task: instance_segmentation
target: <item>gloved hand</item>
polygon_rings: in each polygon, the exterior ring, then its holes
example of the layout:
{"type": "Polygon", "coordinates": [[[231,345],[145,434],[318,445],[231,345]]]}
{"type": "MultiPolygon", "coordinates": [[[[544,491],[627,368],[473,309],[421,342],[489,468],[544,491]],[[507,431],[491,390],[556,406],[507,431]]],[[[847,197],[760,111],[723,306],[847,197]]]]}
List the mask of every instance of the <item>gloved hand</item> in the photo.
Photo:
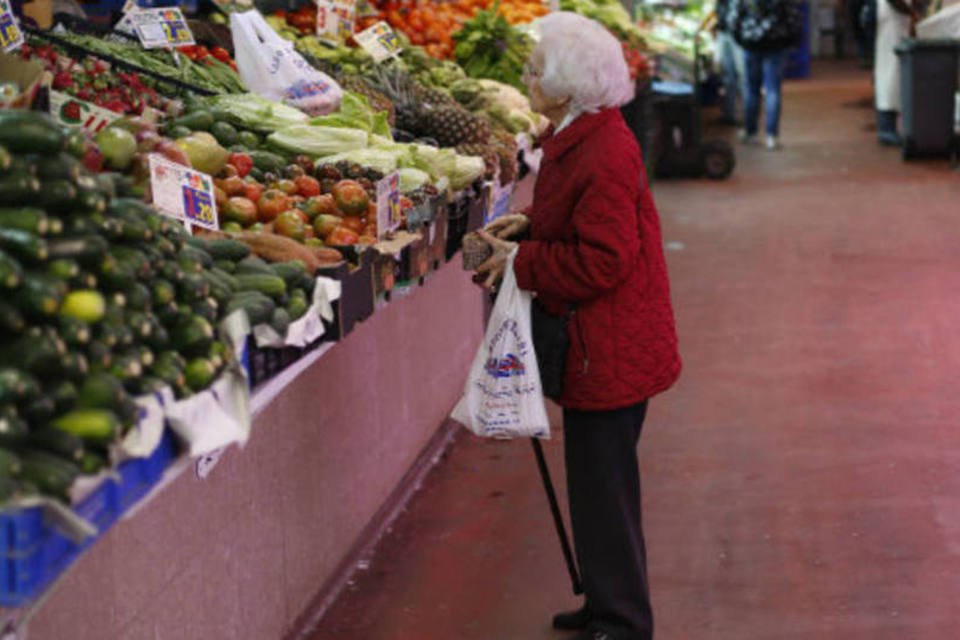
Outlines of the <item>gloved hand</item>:
{"type": "Polygon", "coordinates": [[[475,269],[475,273],[483,279],[481,286],[492,291],[496,289],[504,274],[508,256],[518,243],[499,239],[484,230],[479,230],[478,234],[489,243],[493,251],[493,255],[475,269]]]}
{"type": "Polygon", "coordinates": [[[521,213],[515,213],[502,216],[490,222],[483,230],[497,238],[505,240],[518,237],[527,231],[530,225],[530,221],[529,217],[521,213]]]}

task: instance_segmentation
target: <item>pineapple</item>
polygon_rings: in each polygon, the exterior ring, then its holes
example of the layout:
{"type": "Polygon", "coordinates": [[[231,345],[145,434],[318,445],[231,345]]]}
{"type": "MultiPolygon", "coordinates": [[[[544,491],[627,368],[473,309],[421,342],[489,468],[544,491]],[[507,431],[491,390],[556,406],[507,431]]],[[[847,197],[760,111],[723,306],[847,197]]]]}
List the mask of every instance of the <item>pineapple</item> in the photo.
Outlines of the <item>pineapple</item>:
{"type": "Polygon", "coordinates": [[[488,143],[491,133],[490,126],[484,118],[471,113],[458,106],[442,106],[431,109],[425,107],[421,113],[423,125],[439,143],[443,147],[454,147],[459,144],[470,143],[488,143]]]}
{"type": "Polygon", "coordinates": [[[484,179],[488,180],[492,180],[496,177],[501,165],[500,157],[496,148],[492,145],[472,143],[465,143],[456,146],[457,153],[464,155],[477,156],[484,159],[485,167],[484,179]]]}
{"type": "Polygon", "coordinates": [[[343,74],[337,79],[342,89],[365,96],[372,107],[375,111],[386,111],[388,115],[387,118],[391,127],[395,125],[396,113],[395,107],[393,103],[387,96],[373,88],[370,83],[359,76],[348,74],[343,74]]]}
{"type": "Polygon", "coordinates": [[[499,174],[501,184],[506,184],[515,180],[518,174],[518,147],[515,136],[503,128],[496,128],[493,132],[492,145],[495,149],[497,153],[499,162],[499,174]]]}

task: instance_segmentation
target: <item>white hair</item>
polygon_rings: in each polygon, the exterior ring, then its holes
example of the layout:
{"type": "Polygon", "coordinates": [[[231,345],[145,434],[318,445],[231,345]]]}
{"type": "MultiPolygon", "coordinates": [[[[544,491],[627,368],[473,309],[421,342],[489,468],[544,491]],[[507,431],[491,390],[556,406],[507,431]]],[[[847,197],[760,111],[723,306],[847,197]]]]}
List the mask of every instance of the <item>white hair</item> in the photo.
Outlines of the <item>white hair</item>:
{"type": "Polygon", "coordinates": [[[537,49],[542,53],[544,64],[539,86],[546,96],[556,99],[571,98],[571,111],[577,113],[592,113],[604,108],[622,106],[633,98],[635,91],[619,40],[598,22],[575,13],[561,11],[548,14],[538,21],[540,38],[537,49]]]}

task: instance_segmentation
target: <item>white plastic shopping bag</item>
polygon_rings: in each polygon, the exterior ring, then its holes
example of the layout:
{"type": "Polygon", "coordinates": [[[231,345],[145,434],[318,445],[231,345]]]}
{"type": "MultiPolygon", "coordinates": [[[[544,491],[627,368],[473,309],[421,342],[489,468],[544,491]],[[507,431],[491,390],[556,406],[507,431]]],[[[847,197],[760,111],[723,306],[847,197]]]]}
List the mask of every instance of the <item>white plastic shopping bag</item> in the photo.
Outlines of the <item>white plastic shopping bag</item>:
{"type": "Polygon", "coordinates": [[[502,438],[523,437],[549,438],[549,426],[535,353],[533,348],[530,310],[531,294],[518,288],[513,268],[515,250],[509,257],[498,297],[489,319],[484,338],[473,361],[463,396],[450,416],[479,436],[502,438]]]}
{"type": "Polygon", "coordinates": [[[283,39],[273,30],[257,10],[241,13],[231,13],[230,17],[237,68],[242,80],[251,91],[269,99],[285,103],[312,115],[325,115],[339,108],[343,91],[332,78],[309,65],[294,48],[294,43],[283,39]]]}

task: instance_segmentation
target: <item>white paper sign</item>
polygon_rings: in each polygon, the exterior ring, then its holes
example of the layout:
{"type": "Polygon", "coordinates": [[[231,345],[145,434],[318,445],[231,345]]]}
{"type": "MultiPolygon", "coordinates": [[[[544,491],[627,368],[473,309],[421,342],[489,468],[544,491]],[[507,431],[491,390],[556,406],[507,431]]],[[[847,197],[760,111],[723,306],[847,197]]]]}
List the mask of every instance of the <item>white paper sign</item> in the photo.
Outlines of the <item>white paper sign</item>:
{"type": "Polygon", "coordinates": [[[355,27],[356,13],[356,8],[354,0],[317,0],[317,21],[316,32],[319,37],[327,36],[341,40],[345,40],[351,36],[355,27]]]}
{"type": "Polygon", "coordinates": [[[50,114],[62,123],[74,127],[78,127],[95,134],[115,120],[121,118],[122,114],[103,108],[95,104],[81,100],[62,92],[51,90],[49,96],[50,114]]]}
{"type": "Polygon", "coordinates": [[[167,8],[141,9],[128,13],[126,17],[134,27],[143,47],[148,49],[155,48],[177,47],[196,44],[193,35],[180,9],[176,7],[167,8]]]}
{"type": "Polygon", "coordinates": [[[398,171],[393,171],[377,183],[377,226],[379,238],[383,238],[387,233],[391,233],[397,230],[401,223],[400,186],[400,175],[398,171]]]}
{"type": "Polygon", "coordinates": [[[164,214],[179,220],[208,229],[217,230],[219,226],[212,178],[206,174],[198,172],[171,161],[159,154],[150,154],[149,161],[151,188],[154,205],[164,214]]]}
{"type": "Polygon", "coordinates": [[[17,19],[8,0],[0,0],[0,47],[5,53],[19,48],[24,43],[24,36],[17,19]]]}
{"type": "Polygon", "coordinates": [[[386,21],[380,21],[367,29],[354,35],[355,41],[373,57],[375,62],[380,62],[388,58],[396,56],[402,49],[399,38],[386,21]]]}

